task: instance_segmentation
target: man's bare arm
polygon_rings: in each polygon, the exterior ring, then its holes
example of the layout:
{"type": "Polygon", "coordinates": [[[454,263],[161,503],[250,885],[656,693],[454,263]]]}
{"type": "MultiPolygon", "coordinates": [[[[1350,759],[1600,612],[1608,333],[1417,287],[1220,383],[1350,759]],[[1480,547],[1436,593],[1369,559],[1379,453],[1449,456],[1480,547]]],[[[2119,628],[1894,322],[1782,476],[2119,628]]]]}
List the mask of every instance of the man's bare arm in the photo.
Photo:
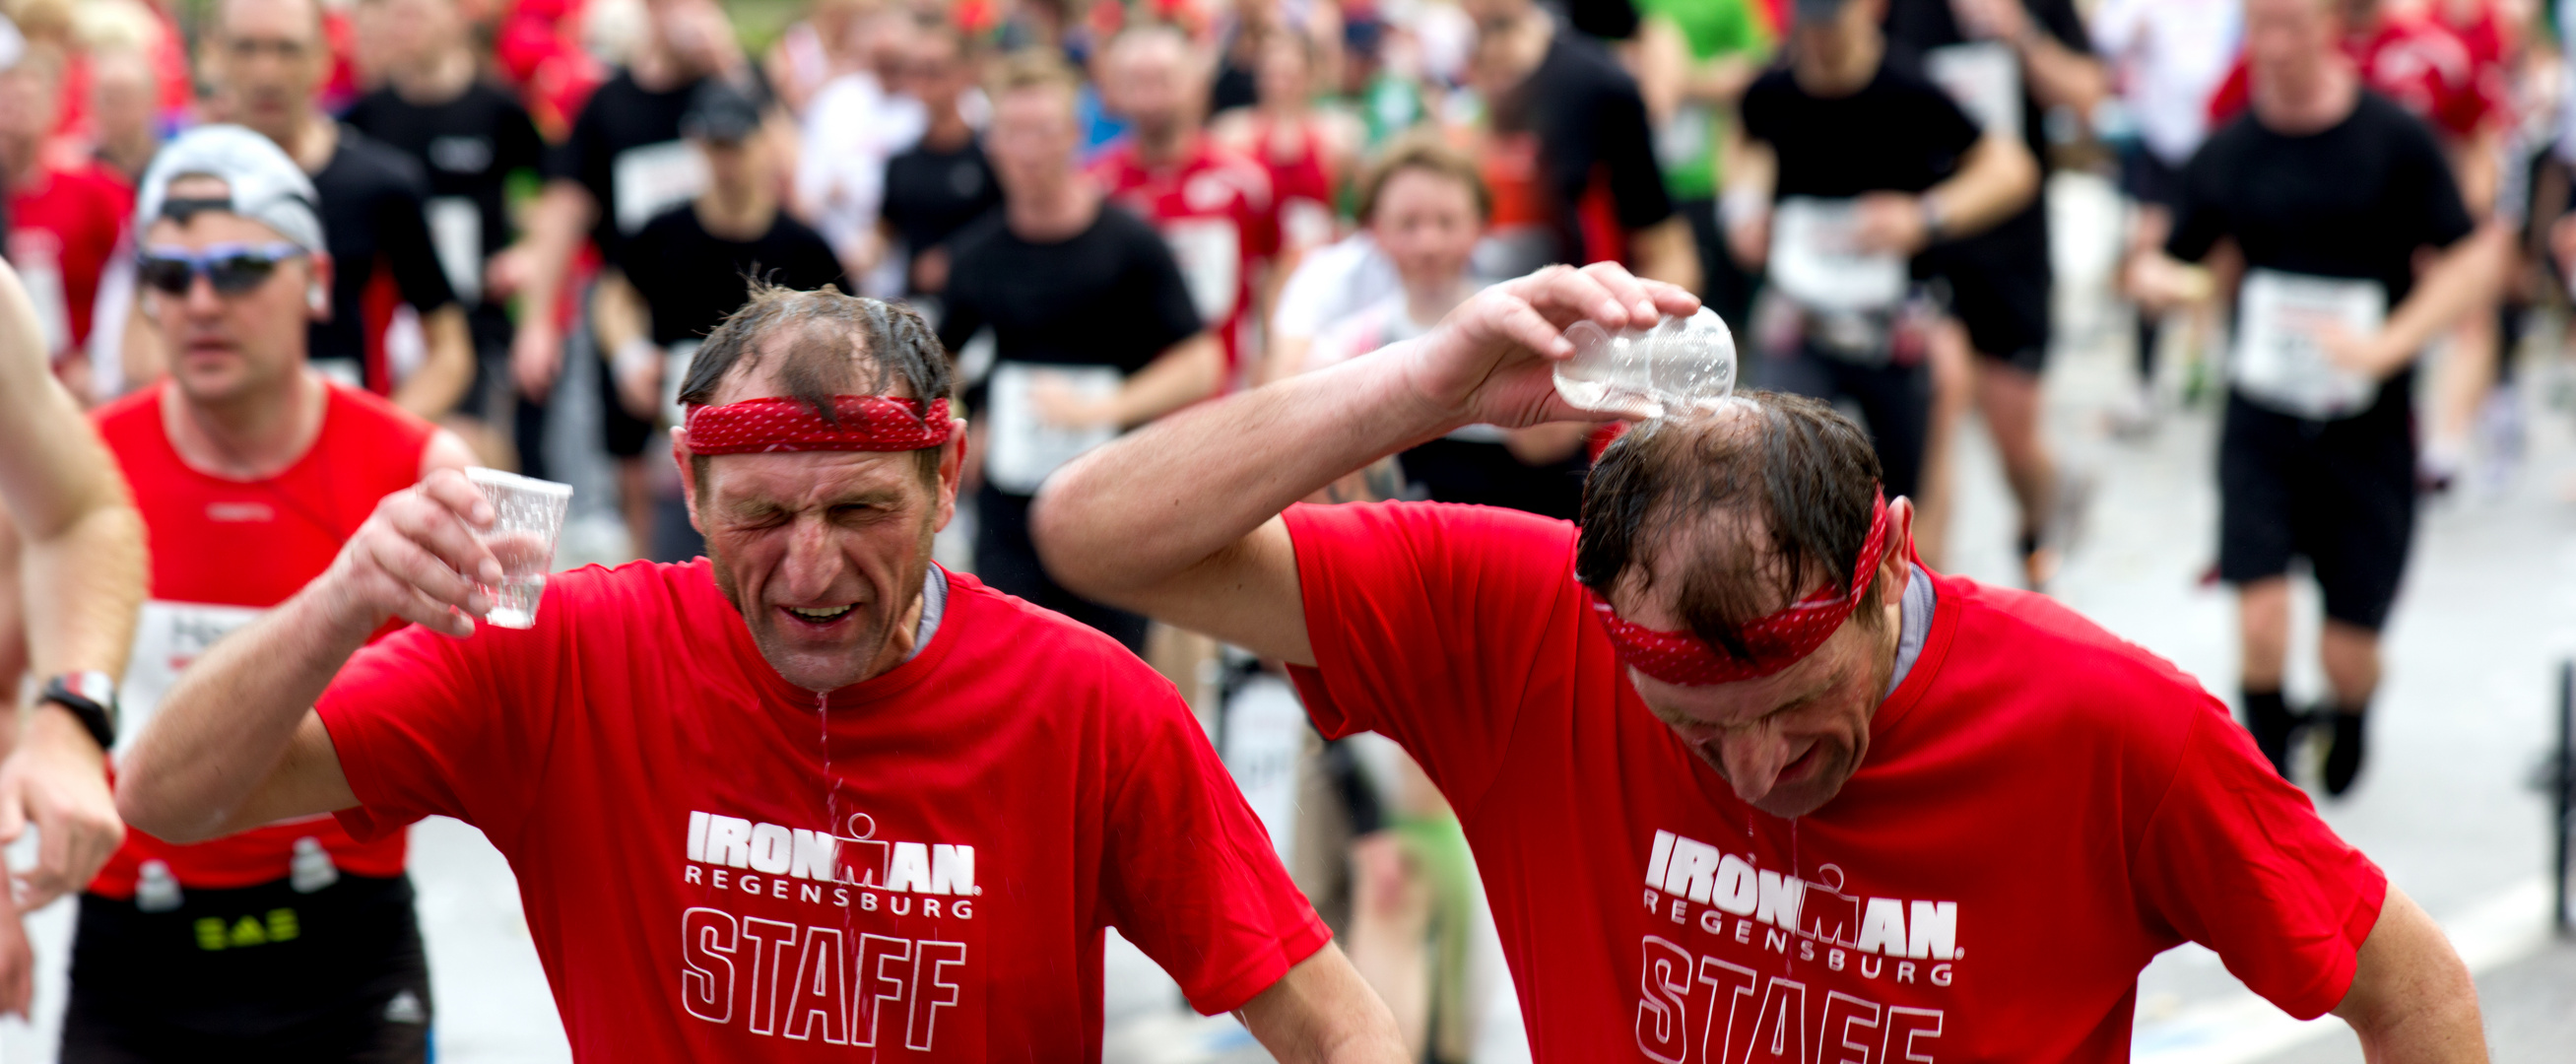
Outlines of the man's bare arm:
{"type": "Polygon", "coordinates": [[[561,334],[555,322],[572,258],[599,208],[588,191],[577,182],[559,179],[548,182],[529,214],[528,230],[519,242],[495,260],[492,279],[496,293],[518,295],[521,300],[512,357],[513,374],[523,394],[542,396],[549,390],[561,368],[561,334]]]}
{"type": "Polygon", "coordinates": [[[1939,198],[1944,216],[1942,238],[1975,234],[2003,221],[2029,204],[2039,189],[2039,168],[2026,147],[2017,141],[1987,133],[1965,155],[1958,173],[1926,194],[1939,198]]]}
{"type": "MultiPolygon", "coordinates": [[[[16,582],[28,663],[39,677],[90,670],[121,676],[145,587],[143,527],[111,455],[49,371],[35,312],[14,271],[0,264],[0,500],[17,545],[16,582]]],[[[123,838],[104,780],[104,751],[68,710],[42,702],[19,724],[12,672],[0,678],[11,693],[0,705],[0,843],[14,841],[31,819],[44,837],[37,866],[23,877],[29,909],[85,884],[123,838]]]]}
{"type": "Polygon", "coordinates": [[[501,567],[471,531],[493,519],[490,504],[458,473],[441,469],[418,486],[387,497],[323,575],[256,622],[220,642],[192,665],[164,699],[154,722],[123,760],[117,804],[128,823],[171,842],[196,842],[288,816],[325,812],[357,804],[326,731],[311,708],[343,664],[387,617],[399,617],[452,636],[467,636],[490,603],[462,573],[473,572],[486,584],[500,583],[501,567]]]}
{"type": "Polygon", "coordinates": [[[425,419],[437,420],[451,411],[473,383],[476,358],[463,306],[451,303],[434,310],[420,319],[427,353],[423,364],[395,390],[392,399],[397,406],[425,419]]]}
{"type": "Polygon", "coordinates": [[[2475,986],[2467,969],[2438,925],[2409,897],[2392,885],[2388,888],[2378,921],[2362,946],[2353,982],[2342,1002],[2331,1011],[2354,1028],[2369,1062],[2401,1061],[2410,1064],[2483,1064],[2487,1059],[2475,986]]]}
{"type": "Polygon", "coordinates": [[[1286,975],[1235,1012],[1248,1031],[1282,1064],[1398,1064],[1412,1060],[1389,1008],[1364,981],[1336,945],[1328,942],[1320,950],[1292,967],[1286,975]]]}
{"type": "Polygon", "coordinates": [[[1678,288],[1640,280],[1606,262],[1581,269],[1555,267],[1484,290],[1421,339],[1179,412],[1086,455],[1058,472],[1041,492],[1031,526],[1047,569],[1069,588],[1284,660],[1311,664],[1292,547],[1278,515],[1285,507],[1387,454],[1471,422],[1512,426],[1592,418],[1556,398],[1548,360],[1572,353],[1558,329],[1586,317],[1611,327],[1648,326],[1661,314],[1689,314],[1698,301],[1678,288]]]}

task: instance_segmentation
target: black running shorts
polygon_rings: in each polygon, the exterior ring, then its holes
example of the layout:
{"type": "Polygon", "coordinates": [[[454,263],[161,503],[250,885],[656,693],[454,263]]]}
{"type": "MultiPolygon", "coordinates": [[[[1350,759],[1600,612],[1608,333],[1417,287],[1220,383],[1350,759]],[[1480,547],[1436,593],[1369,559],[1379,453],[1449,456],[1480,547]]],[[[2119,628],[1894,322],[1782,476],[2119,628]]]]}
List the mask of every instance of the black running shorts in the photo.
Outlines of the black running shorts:
{"type": "Polygon", "coordinates": [[[2221,503],[2220,576],[2237,585],[2285,575],[2294,556],[2307,558],[2322,591],[2326,617],[2375,632],[2384,625],[2402,579],[2414,527],[2416,500],[2416,457],[2404,377],[2382,389],[2380,400],[2360,416],[2329,422],[2310,421],[2262,407],[2230,391],[2219,452],[2221,503]]]}
{"type": "Polygon", "coordinates": [[[231,890],[188,889],[176,911],[144,913],[133,903],[84,893],[81,901],[60,1059],[67,1064],[128,1064],[169,1061],[252,1060],[410,1064],[428,1058],[431,997],[409,877],[382,879],[343,874],[336,883],[310,894],[294,891],[287,881],[231,890]]]}

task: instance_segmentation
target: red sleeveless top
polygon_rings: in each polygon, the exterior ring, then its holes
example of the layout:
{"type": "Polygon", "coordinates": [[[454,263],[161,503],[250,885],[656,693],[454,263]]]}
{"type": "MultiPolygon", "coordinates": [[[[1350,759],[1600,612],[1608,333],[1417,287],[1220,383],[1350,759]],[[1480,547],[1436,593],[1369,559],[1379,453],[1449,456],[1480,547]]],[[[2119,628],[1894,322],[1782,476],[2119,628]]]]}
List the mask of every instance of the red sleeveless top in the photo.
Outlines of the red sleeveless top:
{"type": "MultiPolygon", "coordinates": [[[[322,427],[312,447],[286,471],[268,479],[237,482],[186,466],[170,441],[160,407],[166,380],[98,409],[92,416],[131,488],[148,533],[152,579],[122,695],[124,746],[143,730],[178,671],[219,638],[294,594],[331,564],[341,546],[371,514],[382,497],[415,484],[434,426],[369,393],[330,383],[322,427]]],[[[175,846],[135,830],[90,886],[91,891],[111,898],[131,898],[142,861],[163,860],[183,886],[218,889],[252,886],[287,878],[296,840],[313,836],[344,873],[387,878],[404,870],[406,847],[402,832],[368,844],[354,841],[330,815],[277,823],[200,845],[175,846]]]]}

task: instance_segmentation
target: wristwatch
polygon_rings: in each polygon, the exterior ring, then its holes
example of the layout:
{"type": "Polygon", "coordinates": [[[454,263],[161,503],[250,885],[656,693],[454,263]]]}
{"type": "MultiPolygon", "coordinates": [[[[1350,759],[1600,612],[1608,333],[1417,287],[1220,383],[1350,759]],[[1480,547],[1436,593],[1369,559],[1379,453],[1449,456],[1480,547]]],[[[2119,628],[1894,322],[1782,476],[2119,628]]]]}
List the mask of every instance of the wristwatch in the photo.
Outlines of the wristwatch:
{"type": "Polygon", "coordinates": [[[53,676],[46,681],[38,697],[40,701],[51,702],[69,711],[87,730],[103,751],[112,749],[116,740],[118,715],[114,680],[102,671],[87,670],[53,676]]]}

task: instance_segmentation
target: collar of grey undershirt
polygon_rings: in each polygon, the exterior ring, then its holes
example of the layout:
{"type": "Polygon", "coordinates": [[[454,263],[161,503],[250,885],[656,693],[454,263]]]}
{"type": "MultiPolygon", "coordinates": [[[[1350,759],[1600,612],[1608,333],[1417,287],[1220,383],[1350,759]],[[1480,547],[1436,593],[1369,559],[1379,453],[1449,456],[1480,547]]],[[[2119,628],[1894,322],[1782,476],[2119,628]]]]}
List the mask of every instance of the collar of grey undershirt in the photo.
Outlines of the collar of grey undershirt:
{"type": "MultiPolygon", "coordinates": [[[[930,643],[935,635],[942,618],[949,587],[947,573],[939,566],[933,563],[926,574],[923,588],[922,607],[913,648],[906,656],[906,663],[919,655],[930,643]]],[[[1907,660],[1900,651],[1900,669],[1907,660]]]]}
{"type": "MultiPolygon", "coordinates": [[[[1893,669],[1887,690],[1890,695],[1901,686],[1923,649],[1935,611],[1936,597],[1929,574],[1919,565],[1914,565],[1900,604],[1900,636],[1893,669]]],[[[926,610],[925,629],[929,624],[926,610]]]]}

